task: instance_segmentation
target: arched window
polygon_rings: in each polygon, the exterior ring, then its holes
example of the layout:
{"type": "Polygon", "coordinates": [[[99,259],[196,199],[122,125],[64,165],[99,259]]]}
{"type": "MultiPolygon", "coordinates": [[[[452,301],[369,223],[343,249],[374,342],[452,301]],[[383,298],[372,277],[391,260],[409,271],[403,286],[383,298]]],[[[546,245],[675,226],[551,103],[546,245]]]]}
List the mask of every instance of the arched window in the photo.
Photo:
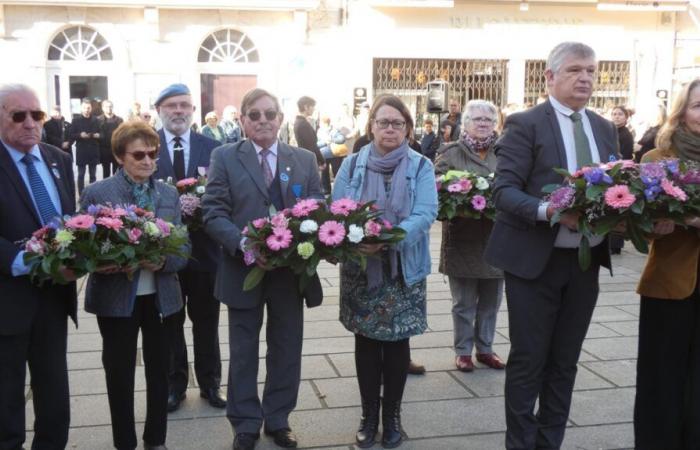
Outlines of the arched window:
{"type": "Polygon", "coordinates": [[[254,43],[246,34],[234,29],[224,29],[211,34],[203,41],[200,47],[198,55],[198,62],[206,63],[211,62],[244,63],[255,63],[259,62],[259,55],[254,43]]]}
{"type": "Polygon", "coordinates": [[[48,60],[53,61],[101,61],[112,60],[112,51],[108,43],[105,38],[92,28],[84,26],[76,26],[64,30],[57,34],[52,41],[49,47],[48,54],[48,60]]]}

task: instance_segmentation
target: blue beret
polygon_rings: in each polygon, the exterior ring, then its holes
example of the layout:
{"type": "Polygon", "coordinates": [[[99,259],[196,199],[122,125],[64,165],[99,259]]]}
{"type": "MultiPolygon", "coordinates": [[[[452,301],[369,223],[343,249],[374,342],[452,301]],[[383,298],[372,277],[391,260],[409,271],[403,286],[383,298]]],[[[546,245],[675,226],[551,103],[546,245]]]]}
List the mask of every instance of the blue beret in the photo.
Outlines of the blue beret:
{"type": "Polygon", "coordinates": [[[155,106],[159,106],[162,102],[168,98],[175,96],[182,95],[191,95],[189,88],[184,84],[180,83],[176,83],[172,84],[161,91],[154,103],[155,106]]]}

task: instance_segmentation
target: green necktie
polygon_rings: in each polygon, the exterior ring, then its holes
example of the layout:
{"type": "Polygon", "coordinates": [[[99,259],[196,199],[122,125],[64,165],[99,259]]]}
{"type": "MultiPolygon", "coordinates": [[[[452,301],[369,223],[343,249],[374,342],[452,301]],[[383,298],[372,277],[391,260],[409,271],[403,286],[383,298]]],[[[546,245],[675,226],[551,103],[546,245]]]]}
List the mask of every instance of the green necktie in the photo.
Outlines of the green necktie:
{"type": "Polygon", "coordinates": [[[574,126],[574,138],[577,163],[577,168],[593,164],[589,141],[584,131],[581,114],[577,112],[573,112],[570,116],[574,126]]]}

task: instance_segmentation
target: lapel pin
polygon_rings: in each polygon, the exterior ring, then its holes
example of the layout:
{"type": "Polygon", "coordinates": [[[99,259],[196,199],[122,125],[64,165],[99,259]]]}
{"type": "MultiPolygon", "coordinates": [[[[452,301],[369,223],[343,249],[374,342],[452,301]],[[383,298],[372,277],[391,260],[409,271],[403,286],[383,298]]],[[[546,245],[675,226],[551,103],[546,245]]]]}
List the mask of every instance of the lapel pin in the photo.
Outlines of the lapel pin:
{"type": "Polygon", "coordinates": [[[287,173],[288,172],[292,169],[291,168],[287,166],[286,169],[287,173]]]}
{"type": "Polygon", "coordinates": [[[53,166],[51,167],[52,171],[56,179],[61,179],[60,174],[60,173],[57,167],[53,166]]]}
{"type": "Polygon", "coordinates": [[[283,182],[287,182],[289,181],[289,177],[286,173],[282,173],[281,175],[280,173],[280,180],[283,182]]]}

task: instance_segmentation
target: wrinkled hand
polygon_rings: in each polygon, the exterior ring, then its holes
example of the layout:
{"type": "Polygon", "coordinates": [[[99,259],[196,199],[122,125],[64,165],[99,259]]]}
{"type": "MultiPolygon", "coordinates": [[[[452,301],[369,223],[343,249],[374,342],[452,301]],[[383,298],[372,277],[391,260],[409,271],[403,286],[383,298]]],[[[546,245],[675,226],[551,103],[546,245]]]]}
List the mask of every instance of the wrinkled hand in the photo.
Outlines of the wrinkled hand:
{"type": "Polygon", "coordinates": [[[580,213],[568,212],[560,215],[559,223],[563,226],[567,227],[570,231],[578,231],[578,224],[580,213]]]}
{"type": "Polygon", "coordinates": [[[266,269],[265,270],[269,269],[268,264],[267,258],[263,255],[257,253],[255,261],[256,265],[262,269],[266,269]]]}
{"type": "Polygon", "coordinates": [[[113,264],[109,264],[111,265],[102,266],[96,269],[96,273],[102,274],[105,275],[110,275],[122,272],[125,272],[124,268],[117,266],[119,265],[113,264]]]}
{"type": "Polygon", "coordinates": [[[139,266],[143,269],[155,272],[159,270],[164,266],[165,262],[165,258],[161,257],[158,261],[159,262],[155,263],[150,261],[140,261],[139,266]]]}
{"type": "Polygon", "coordinates": [[[376,244],[369,244],[363,243],[365,244],[359,244],[358,246],[358,250],[363,254],[369,256],[376,254],[384,248],[385,244],[378,243],[376,244]]]}
{"type": "Polygon", "coordinates": [[[684,219],[685,224],[692,227],[699,228],[700,228],[700,217],[696,216],[692,217],[688,217],[684,219]]]}
{"type": "Polygon", "coordinates": [[[653,233],[657,235],[667,235],[673,232],[675,227],[674,221],[670,219],[660,219],[654,224],[653,233]]]}

